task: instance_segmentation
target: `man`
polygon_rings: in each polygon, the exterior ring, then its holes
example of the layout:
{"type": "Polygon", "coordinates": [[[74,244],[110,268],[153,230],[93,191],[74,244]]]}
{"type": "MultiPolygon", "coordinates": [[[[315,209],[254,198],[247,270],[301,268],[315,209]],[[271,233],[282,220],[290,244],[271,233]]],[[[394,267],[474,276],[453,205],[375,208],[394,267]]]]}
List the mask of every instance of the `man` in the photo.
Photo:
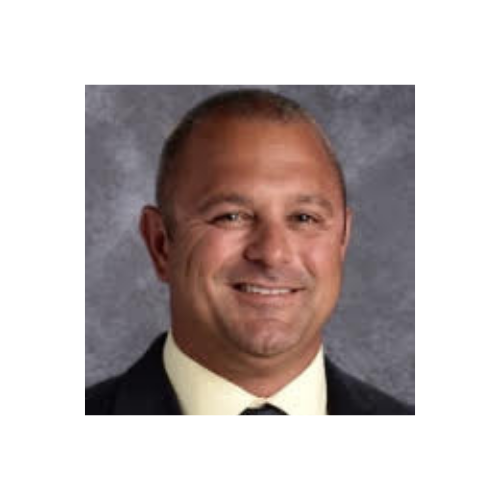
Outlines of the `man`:
{"type": "Polygon", "coordinates": [[[263,90],[241,90],[216,95],[191,110],[164,144],[157,180],[157,206],[144,207],[139,227],[159,279],[170,286],[172,326],[129,371],[86,391],[86,414],[202,414],[241,415],[413,414],[413,409],[342,372],[324,356],[321,331],[338,300],[352,221],[352,211],[347,207],[345,186],[340,166],[330,145],[316,123],[296,102],[263,90]]]}

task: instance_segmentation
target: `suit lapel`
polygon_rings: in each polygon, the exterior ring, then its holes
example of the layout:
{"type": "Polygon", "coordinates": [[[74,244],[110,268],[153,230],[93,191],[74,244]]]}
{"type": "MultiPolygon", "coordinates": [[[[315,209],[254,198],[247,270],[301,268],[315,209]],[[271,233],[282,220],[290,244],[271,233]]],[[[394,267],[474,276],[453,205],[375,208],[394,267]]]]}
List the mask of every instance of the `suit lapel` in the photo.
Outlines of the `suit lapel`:
{"type": "Polygon", "coordinates": [[[130,415],[178,415],[182,414],[175,392],[169,380],[163,365],[163,348],[166,338],[166,333],[155,340],[149,349],[129,371],[125,373],[119,384],[115,405],[115,414],[130,415]]]}
{"type": "Polygon", "coordinates": [[[356,387],[356,383],[352,377],[345,373],[325,356],[325,367],[327,383],[327,411],[328,415],[348,415],[371,414],[370,410],[362,396],[361,398],[356,387]]]}

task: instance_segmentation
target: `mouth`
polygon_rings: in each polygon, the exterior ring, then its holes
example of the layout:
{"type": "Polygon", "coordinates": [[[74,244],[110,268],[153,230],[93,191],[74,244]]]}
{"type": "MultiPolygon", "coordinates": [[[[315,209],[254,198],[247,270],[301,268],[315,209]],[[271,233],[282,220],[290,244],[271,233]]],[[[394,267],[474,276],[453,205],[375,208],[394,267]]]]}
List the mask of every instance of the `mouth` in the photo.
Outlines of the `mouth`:
{"type": "Polygon", "coordinates": [[[287,286],[268,286],[256,284],[248,283],[237,283],[232,285],[234,289],[241,293],[255,296],[266,297],[282,297],[291,295],[296,293],[303,289],[300,288],[287,286]]]}

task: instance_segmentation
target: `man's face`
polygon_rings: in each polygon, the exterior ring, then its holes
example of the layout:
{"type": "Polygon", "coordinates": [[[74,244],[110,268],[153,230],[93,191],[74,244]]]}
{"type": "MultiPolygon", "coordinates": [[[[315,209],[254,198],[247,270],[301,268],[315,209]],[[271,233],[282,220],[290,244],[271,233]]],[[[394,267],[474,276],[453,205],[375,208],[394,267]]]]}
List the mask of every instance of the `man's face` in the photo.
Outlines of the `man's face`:
{"type": "Polygon", "coordinates": [[[263,120],[223,119],[200,125],[189,139],[179,158],[179,176],[175,185],[173,211],[176,223],[173,241],[169,243],[167,280],[170,285],[173,329],[194,347],[216,345],[225,353],[265,358],[283,355],[298,355],[320,344],[322,327],[337,302],[341,283],[342,267],[347,241],[344,237],[344,211],[339,185],[332,171],[332,165],[314,129],[305,123],[282,124],[263,120]]]}

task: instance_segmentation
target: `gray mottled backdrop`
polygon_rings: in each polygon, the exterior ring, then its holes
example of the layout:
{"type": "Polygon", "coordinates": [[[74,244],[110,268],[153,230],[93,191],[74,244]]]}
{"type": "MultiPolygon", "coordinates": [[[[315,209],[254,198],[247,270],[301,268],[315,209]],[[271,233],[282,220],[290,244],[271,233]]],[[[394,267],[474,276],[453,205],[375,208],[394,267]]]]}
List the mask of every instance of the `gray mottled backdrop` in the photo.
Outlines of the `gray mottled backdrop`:
{"type": "MultiPolygon", "coordinates": [[[[344,287],[339,306],[325,330],[326,348],[331,357],[347,370],[404,400],[414,403],[414,223],[414,86],[263,86],[296,99],[313,113],[330,137],[344,166],[350,203],[354,210],[354,226],[346,267],[344,287]]],[[[162,142],[174,125],[189,108],[209,94],[235,86],[86,86],[86,386],[120,372],[130,365],[146,348],[150,341],[169,326],[168,289],[157,282],[145,248],[138,233],[138,218],[142,205],[153,201],[155,171],[162,142]]]]}

